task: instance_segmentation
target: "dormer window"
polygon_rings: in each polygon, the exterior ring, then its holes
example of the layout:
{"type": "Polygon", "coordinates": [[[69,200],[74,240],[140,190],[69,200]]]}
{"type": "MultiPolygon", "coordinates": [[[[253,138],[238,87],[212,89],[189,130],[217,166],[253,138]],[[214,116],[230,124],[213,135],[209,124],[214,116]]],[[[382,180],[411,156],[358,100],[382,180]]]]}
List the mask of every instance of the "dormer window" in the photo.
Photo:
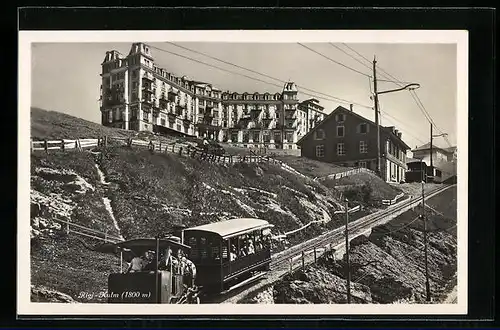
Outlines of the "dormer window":
{"type": "Polygon", "coordinates": [[[345,120],[345,114],[337,114],[335,117],[337,122],[344,122],[345,120]]]}

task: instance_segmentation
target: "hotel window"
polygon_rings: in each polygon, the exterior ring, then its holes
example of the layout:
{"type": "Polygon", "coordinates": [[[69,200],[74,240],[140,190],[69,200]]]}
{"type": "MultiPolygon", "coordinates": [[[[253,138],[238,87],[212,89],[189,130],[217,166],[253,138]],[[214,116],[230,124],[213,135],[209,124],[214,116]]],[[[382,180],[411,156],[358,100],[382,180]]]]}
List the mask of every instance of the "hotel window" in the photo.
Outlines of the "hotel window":
{"type": "Polygon", "coordinates": [[[268,143],[269,141],[270,143],[270,132],[268,130],[264,130],[266,131],[263,131],[263,138],[264,142],[268,143]]]}
{"type": "Polygon", "coordinates": [[[316,148],[316,157],[321,158],[323,158],[325,154],[325,149],[324,145],[317,145],[316,148]]]}
{"type": "Polygon", "coordinates": [[[359,149],[360,153],[367,153],[368,151],[368,146],[366,141],[360,141],[359,144],[359,149]]]}
{"type": "Polygon", "coordinates": [[[166,120],[165,119],[161,119],[161,126],[166,126],[166,120]]]}
{"type": "Polygon", "coordinates": [[[359,167],[363,168],[367,168],[367,164],[366,161],[360,161],[359,163],[359,167]]]}
{"type": "Polygon", "coordinates": [[[287,142],[293,142],[293,133],[291,133],[287,132],[286,135],[287,142]]]}
{"type": "Polygon", "coordinates": [[[344,155],[345,155],[345,148],[344,143],[337,143],[337,155],[341,156],[344,155]]]}
{"type": "Polygon", "coordinates": [[[344,137],[345,134],[344,129],[345,131],[344,126],[337,126],[337,137],[344,137]]]}
{"type": "Polygon", "coordinates": [[[317,129],[315,132],[315,140],[321,140],[325,139],[325,131],[322,129],[317,129]]]}
{"type": "Polygon", "coordinates": [[[369,129],[368,130],[368,125],[365,123],[363,123],[358,126],[358,133],[365,134],[367,133],[369,129]]]}

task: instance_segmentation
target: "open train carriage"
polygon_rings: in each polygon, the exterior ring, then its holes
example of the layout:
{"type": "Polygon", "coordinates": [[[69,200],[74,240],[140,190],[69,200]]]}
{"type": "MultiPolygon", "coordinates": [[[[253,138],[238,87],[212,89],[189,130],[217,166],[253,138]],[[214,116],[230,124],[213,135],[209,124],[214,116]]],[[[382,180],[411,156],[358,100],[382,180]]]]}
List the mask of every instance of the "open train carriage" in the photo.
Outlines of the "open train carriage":
{"type": "Polygon", "coordinates": [[[172,267],[163,267],[167,270],[160,268],[161,257],[166,255],[169,250],[175,253],[180,249],[189,256],[189,246],[182,244],[178,238],[154,239],[143,238],[141,239],[134,239],[113,244],[115,253],[120,253],[120,265],[121,273],[111,273],[108,278],[108,303],[137,303],[144,304],[151,303],[166,304],[173,303],[178,300],[184,295],[186,287],[183,284],[183,276],[172,270],[172,267]],[[133,272],[126,273],[123,264],[123,260],[131,260],[133,257],[142,255],[148,251],[155,251],[154,270],[133,272]]]}
{"type": "Polygon", "coordinates": [[[185,229],[183,236],[183,242],[191,247],[190,259],[195,263],[197,270],[197,284],[203,286],[204,293],[218,293],[234,289],[246,281],[250,281],[260,274],[254,275],[259,271],[261,275],[269,269],[271,258],[271,229],[273,225],[264,220],[251,218],[237,218],[185,229]],[[247,244],[251,244],[253,249],[252,253],[243,253],[247,244]]]}

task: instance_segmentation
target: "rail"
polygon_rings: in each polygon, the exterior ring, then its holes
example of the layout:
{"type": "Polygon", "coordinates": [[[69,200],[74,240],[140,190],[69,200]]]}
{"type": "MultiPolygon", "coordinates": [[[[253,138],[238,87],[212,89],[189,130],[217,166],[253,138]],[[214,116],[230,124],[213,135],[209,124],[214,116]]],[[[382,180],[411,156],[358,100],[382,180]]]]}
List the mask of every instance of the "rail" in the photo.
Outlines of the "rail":
{"type": "Polygon", "coordinates": [[[87,227],[76,224],[62,219],[56,218],[51,219],[55,221],[61,223],[65,225],[65,230],[66,234],[74,233],[75,234],[86,237],[103,241],[106,243],[116,243],[124,240],[120,238],[112,235],[109,235],[107,231],[103,232],[87,227]],[[72,228],[78,228],[76,230],[72,228]]]}

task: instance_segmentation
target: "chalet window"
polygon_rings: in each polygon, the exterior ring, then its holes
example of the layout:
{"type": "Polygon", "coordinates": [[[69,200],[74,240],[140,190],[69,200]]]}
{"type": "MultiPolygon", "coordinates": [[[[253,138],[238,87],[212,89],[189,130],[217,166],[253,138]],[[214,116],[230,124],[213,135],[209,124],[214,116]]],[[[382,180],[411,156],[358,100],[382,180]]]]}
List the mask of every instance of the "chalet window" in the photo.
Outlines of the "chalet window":
{"type": "Polygon", "coordinates": [[[337,126],[337,137],[344,137],[345,133],[345,129],[344,126],[337,126]]]}
{"type": "Polygon", "coordinates": [[[337,143],[337,155],[341,156],[344,155],[345,155],[345,148],[344,143],[337,143]]]}
{"type": "Polygon", "coordinates": [[[325,139],[325,131],[322,129],[317,129],[315,132],[315,140],[321,140],[325,139]]]}
{"type": "Polygon", "coordinates": [[[368,146],[366,141],[360,141],[359,144],[359,152],[362,153],[367,153],[368,151],[368,146]]]}
{"type": "Polygon", "coordinates": [[[364,134],[368,133],[369,129],[367,124],[365,123],[363,123],[358,126],[358,133],[364,134]]]}
{"type": "Polygon", "coordinates": [[[325,154],[325,149],[324,145],[317,145],[316,148],[316,157],[321,158],[323,158],[325,154]]]}
{"type": "Polygon", "coordinates": [[[345,114],[337,114],[336,117],[335,116],[337,122],[344,122],[345,120],[345,114]]]}

